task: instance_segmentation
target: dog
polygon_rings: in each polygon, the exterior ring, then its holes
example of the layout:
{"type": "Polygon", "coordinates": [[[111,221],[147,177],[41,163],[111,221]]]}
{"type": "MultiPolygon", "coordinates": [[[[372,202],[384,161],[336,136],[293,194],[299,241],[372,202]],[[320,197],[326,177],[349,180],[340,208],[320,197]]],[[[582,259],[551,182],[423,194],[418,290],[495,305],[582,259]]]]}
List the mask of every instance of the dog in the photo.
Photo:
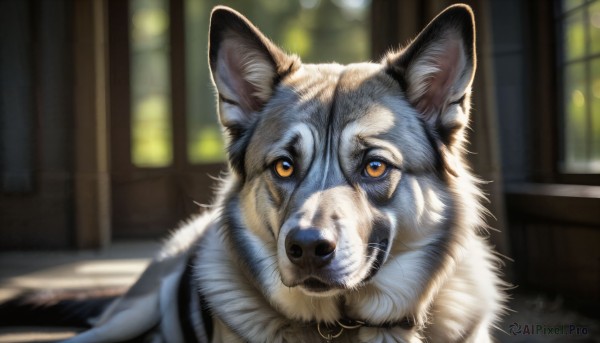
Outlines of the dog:
{"type": "Polygon", "coordinates": [[[307,64],[276,46],[245,17],[228,7],[215,7],[210,20],[209,63],[218,98],[218,114],[227,142],[229,174],[222,180],[212,208],[175,231],[156,258],[129,291],[110,305],[92,328],[66,342],[117,342],[140,339],[163,342],[491,342],[494,324],[503,312],[504,286],[499,274],[499,261],[486,240],[482,192],[464,159],[470,104],[470,93],[476,67],[474,15],[467,5],[454,5],[441,12],[407,47],[387,53],[380,63],[334,64],[307,64]]]}

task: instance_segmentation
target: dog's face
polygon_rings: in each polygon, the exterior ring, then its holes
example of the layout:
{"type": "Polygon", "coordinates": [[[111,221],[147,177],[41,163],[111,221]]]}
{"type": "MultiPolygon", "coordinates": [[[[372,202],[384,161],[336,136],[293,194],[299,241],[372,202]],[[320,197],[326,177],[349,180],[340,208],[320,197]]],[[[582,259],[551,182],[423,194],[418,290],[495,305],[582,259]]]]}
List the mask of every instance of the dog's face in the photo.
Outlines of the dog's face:
{"type": "Polygon", "coordinates": [[[468,119],[468,94],[474,71],[473,15],[464,7],[453,7],[438,16],[405,50],[388,54],[382,63],[365,63],[342,66],[334,64],[302,64],[298,58],[284,53],[266,38],[246,19],[230,9],[218,8],[212,12],[209,55],[213,78],[219,94],[219,116],[228,136],[230,166],[239,180],[240,190],[236,217],[245,229],[245,242],[235,246],[246,250],[241,256],[261,256],[276,264],[281,281],[285,286],[298,288],[308,295],[327,296],[358,287],[373,278],[390,257],[413,251],[444,234],[444,223],[452,213],[446,197],[448,179],[460,172],[455,162],[462,145],[463,131],[468,119]]]}

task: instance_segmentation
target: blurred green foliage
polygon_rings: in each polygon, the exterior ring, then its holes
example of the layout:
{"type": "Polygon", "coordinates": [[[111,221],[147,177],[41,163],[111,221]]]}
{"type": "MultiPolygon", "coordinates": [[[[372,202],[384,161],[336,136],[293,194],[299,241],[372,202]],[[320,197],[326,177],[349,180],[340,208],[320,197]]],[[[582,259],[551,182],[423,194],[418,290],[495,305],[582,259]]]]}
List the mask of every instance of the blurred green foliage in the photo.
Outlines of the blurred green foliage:
{"type": "Polygon", "coordinates": [[[570,0],[564,0],[562,9],[567,13],[562,21],[563,35],[563,56],[564,60],[563,73],[564,134],[565,171],[572,173],[600,173],[600,25],[600,1],[570,0]]]}
{"type": "Polygon", "coordinates": [[[169,71],[169,54],[168,39],[169,17],[166,9],[168,4],[166,0],[130,0],[130,9],[131,17],[129,34],[131,43],[130,57],[131,69],[131,147],[132,163],[139,167],[163,167],[172,163],[173,157],[169,71]]]}

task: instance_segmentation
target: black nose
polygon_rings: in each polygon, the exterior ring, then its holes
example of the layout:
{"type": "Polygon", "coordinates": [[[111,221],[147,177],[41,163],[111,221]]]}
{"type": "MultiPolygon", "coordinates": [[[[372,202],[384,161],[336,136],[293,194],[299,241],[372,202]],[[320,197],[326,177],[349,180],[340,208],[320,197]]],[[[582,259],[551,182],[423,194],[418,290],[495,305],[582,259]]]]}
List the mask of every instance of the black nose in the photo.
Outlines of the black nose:
{"type": "Polygon", "coordinates": [[[291,262],[302,268],[319,268],[329,263],[333,256],[336,248],[336,240],[334,234],[327,230],[323,230],[315,228],[295,228],[288,233],[285,244],[287,255],[291,262]]]}

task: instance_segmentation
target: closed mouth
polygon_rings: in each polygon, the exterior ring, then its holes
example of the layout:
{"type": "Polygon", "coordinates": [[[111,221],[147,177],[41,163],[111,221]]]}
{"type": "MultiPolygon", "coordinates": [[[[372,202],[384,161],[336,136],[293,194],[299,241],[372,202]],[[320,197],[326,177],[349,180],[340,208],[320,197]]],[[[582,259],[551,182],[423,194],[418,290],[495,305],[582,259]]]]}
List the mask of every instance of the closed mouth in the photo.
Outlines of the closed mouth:
{"type": "Polygon", "coordinates": [[[328,291],[335,287],[320,280],[316,278],[312,277],[303,281],[301,284],[308,291],[317,293],[324,292],[328,291]]]}

